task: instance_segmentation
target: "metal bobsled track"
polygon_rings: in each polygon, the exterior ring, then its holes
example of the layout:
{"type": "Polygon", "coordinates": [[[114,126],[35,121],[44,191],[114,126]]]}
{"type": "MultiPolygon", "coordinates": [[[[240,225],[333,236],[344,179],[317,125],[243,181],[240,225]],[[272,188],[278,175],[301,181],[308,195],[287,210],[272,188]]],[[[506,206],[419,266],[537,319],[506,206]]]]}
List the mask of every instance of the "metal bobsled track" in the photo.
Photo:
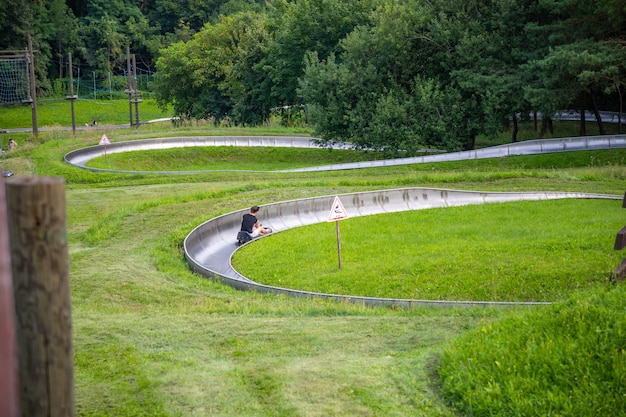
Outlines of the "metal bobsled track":
{"type": "MultiPolygon", "coordinates": [[[[193,270],[204,276],[216,279],[237,289],[301,297],[318,298],[369,305],[394,305],[403,307],[424,306],[498,306],[543,305],[548,303],[422,300],[381,298],[319,293],[262,285],[251,280],[234,270],[231,263],[231,257],[237,248],[236,235],[239,230],[242,216],[249,208],[245,208],[210,220],[196,227],[185,239],[184,246],[186,259],[193,270]]],[[[442,207],[527,200],[541,200],[571,198],[621,199],[621,196],[597,194],[554,192],[486,192],[423,188],[406,188],[339,195],[349,217],[442,207]]],[[[510,156],[582,150],[626,148],[626,135],[608,135],[525,141],[476,150],[448,153],[436,153],[418,157],[339,164],[286,170],[281,172],[309,172],[354,169],[473,159],[494,158],[510,156]]],[[[97,172],[168,174],[188,174],[206,172],[202,171],[185,172],[181,171],[145,172],[91,168],[86,166],[88,161],[107,153],[194,146],[261,146],[314,148],[318,147],[315,139],[299,137],[261,137],[201,136],[151,139],[112,143],[75,150],[65,155],[65,161],[81,168],[97,172]]],[[[274,203],[263,206],[263,223],[278,231],[326,221],[335,195],[274,203]]],[[[350,144],[334,144],[337,149],[350,149],[350,144]]]]}
{"type": "MultiPolygon", "coordinates": [[[[550,304],[538,302],[449,301],[381,298],[310,292],[259,284],[238,273],[232,266],[231,257],[238,248],[236,241],[236,235],[240,228],[242,215],[250,210],[246,208],[211,219],[195,228],[185,239],[184,248],[186,259],[193,270],[200,274],[220,281],[239,290],[254,290],[264,293],[280,294],[301,297],[331,299],[342,302],[349,302],[367,305],[394,305],[403,307],[426,306],[509,306],[550,304]]],[[[621,196],[598,194],[556,192],[486,192],[425,188],[405,188],[338,195],[349,217],[442,207],[527,200],[542,200],[572,198],[584,198],[621,199],[621,196]]],[[[335,195],[280,202],[262,206],[263,224],[272,228],[276,232],[327,221],[335,195]]]]}

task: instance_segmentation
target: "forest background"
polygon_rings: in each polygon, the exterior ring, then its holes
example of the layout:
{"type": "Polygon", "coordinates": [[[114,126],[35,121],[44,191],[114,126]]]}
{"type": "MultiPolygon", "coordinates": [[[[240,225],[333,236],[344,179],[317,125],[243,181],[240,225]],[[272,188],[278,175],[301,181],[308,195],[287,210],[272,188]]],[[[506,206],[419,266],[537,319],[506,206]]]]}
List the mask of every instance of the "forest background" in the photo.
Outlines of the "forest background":
{"type": "MultiPolygon", "coordinates": [[[[624,286],[599,282],[607,268],[596,268],[597,285],[555,306],[525,314],[486,310],[419,309],[399,311],[239,292],[192,274],[179,249],[184,236],[201,221],[254,204],[398,186],[419,186],[502,191],[538,189],[623,194],[625,154],[619,150],[508,158],[490,163],[385,168],[355,172],[295,174],[220,173],[169,176],[100,174],[73,168],[62,161],[66,151],[99,143],[104,125],[72,135],[61,129],[44,131],[41,142],[21,140],[19,150],[3,153],[2,164],[16,173],[63,176],[67,182],[71,251],[77,416],[314,415],[535,415],[540,412],[572,416],[622,416],[626,397],[624,286]]],[[[411,151],[423,145],[451,149],[472,147],[475,137],[508,129],[514,136],[516,120],[549,115],[556,109],[598,109],[620,112],[624,85],[625,6],[623,0],[448,1],[227,1],[83,1],[0,1],[0,49],[23,50],[30,35],[35,48],[39,99],[64,99],[68,89],[66,56],[72,53],[76,71],[101,79],[124,76],[127,47],[136,55],[138,65],[155,79],[141,88],[185,120],[199,119],[245,126],[265,125],[268,113],[282,115],[284,124],[313,126],[327,140],[347,139],[361,146],[411,151]]],[[[567,263],[576,264],[571,249],[596,250],[571,220],[605,219],[608,205],[579,200],[569,216],[561,203],[541,208],[567,224],[568,242],[549,237],[537,242],[527,233],[510,232],[515,240],[503,254],[519,262],[522,276],[531,269],[526,250],[533,245],[567,263]]],[[[590,232],[615,266],[618,256],[611,246],[621,220],[601,234],[590,232]]],[[[439,249],[441,266],[485,256],[467,244],[463,256],[453,257],[439,249]]],[[[518,224],[538,223],[529,205],[512,207],[518,224]]],[[[116,133],[115,140],[130,140],[155,134],[146,127],[116,133]]],[[[452,221],[455,212],[448,211],[432,221],[432,230],[452,221]]],[[[457,211],[455,233],[469,223],[468,211],[457,211]]],[[[145,153],[136,159],[162,167],[145,153]]],[[[491,220],[490,212],[479,212],[475,219],[491,220]]],[[[615,200],[610,211],[623,210],[615,200]]],[[[547,130],[551,119],[541,117],[547,130]]]]}
{"type": "MultiPolygon", "coordinates": [[[[38,98],[64,97],[68,92],[68,55],[73,55],[73,75],[86,74],[101,83],[126,75],[128,51],[135,55],[138,68],[154,81],[139,87],[164,107],[170,106],[181,121],[200,119],[243,126],[257,126],[268,122],[271,114],[278,114],[285,125],[309,125],[325,141],[352,141],[357,147],[382,149],[412,154],[425,147],[451,150],[474,149],[476,137],[510,131],[512,142],[517,140],[518,120],[541,120],[543,130],[551,130],[551,115],[562,109],[618,112],[621,117],[626,76],[626,3],[619,0],[509,0],[505,1],[451,0],[294,0],[141,0],[37,1],[18,0],[0,3],[0,50],[24,50],[30,35],[35,50],[38,98]]],[[[124,94],[125,81],[117,83],[117,93],[124,94]]],[[[597,116],[599,134],[606,132],[597,116]]],[[[580,124],[580,134],[585,134],[585,119],[580,124]]]]}

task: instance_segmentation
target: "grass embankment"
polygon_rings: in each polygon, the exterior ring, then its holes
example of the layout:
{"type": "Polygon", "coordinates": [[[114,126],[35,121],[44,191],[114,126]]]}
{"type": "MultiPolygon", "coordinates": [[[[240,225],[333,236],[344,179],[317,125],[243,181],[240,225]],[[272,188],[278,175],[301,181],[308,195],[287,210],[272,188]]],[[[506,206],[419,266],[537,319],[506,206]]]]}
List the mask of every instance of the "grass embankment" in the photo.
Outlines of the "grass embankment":
{"type": "MultiPolygon", "coordinates": [[[[75,123],[77,127],[84,127],[95,119],[99,125],[130,124],[129,104],[127,100],[97,100],[79,99],[74,102],[74,109],[75,123]]],[[[72,126],[72,116],[71,105],[68,100],[59,99],[54,101],[38,101],[37,106],[37,114],[38,128],[48,128],[64,126],[72,126]]],[[[32,126],[32,112],[29,106],[14,105],[2,107],[2,114],[0,118],[0,128],[5,129],[24,128],[32,126]]],[[[152,99],[147,99],[139,104],[139,116],[141,122],[168,117],[169,111],[160,109],[152,99]]],[[[135,110],[133,106],[133,120],[136,116],[135,110]]]]}
{"type": "Polygon", "coordinates": [[[584,294],[575,294],[566,302],[529,313],[508,317],[498,322],[485,324],[461,337],[444,350],[439,367],[444,395],[461,409],[465,415],[478,416],[540,415],[569,416],[622,416],[626,407],[626,323],[625,306],[626,288],[623,284],[616,287],[602,286],[584,294]]]}
{"type": "MultiPolygon", "coordinates": [[[[263,295],[252,292],[239,292],[190,273],[181,253],[181,241],[194,226],[216,215],[257,204],[320,195],[405,186],[419,186],[492,190],[548,190],[598,192],[623,195],[626,176],[623,151],[614,151],[608,159],[592,153],[568,153],[569,157],[520,158],[517,167],[499,161],[436,164],[428,171],[419,166],[392,167],[332,173],[281,174],[219,173],[174,176],[96,174],[64,164],[61,157],[70,150],[97,143],[103,131],[82,132],[73,138],[63,131],[44,132],[38,140],[26,141],[19,151],[2,156],[2,167],[12,166],[17,174],[59,175],[66,179],[72,292],[77,414],[83,416],[390,416],[529,415],[621,415],[626,406],[624,394],[624,288],[596,279],[603,273],[609,274],[611,265],[598,265],[597,276],[583,268],[569,278],[576,283],[589,278],[588,289],[567,294],[572,301],[530,311],[479,309],[415,309],[405,311],[263,295]],[[600,388],[615,397],[596,404],[600,388]],[[516,401],[516,396],[534,402],[530,409],[516,401]],[[582,379],[578,391],[571,384],[582,379]]],[[[613,227],[614,217],[605,222],[603,202],[529,202],[520,215],[529,223],[537,222],[546,211],[576,217],[575,224],[583,226],[586,218],[578,218],[578,210],[601,228],[613,227]]],[[[115,141],[157,135],[208,134],[210,129],[196,126],[187,130],[167,131],[144,125],[138,130],[116,130],[115,141]]],[[[550,238],[584,250],[581,240],[589,237],[589,252],[607,235],[603,256],[612,252],[615,229],[582,236],[560,235],[550,238]]],[[[433,217],[433,235],[446,219],[446,210],[415,213],[433,217]]],[[[508,205],[496,205],[487,215],[509,219],[508,205]]],[[[474,218],[473,207],[447,213],[451,217],[474,218]]],[[[433,238],[428,250],[445,252],[445,242],[433,238]]],[[[281,260],[275,251],[267,261],[267,269],[281,260]]],[[[572,259],[554,261],[559,266],[569,264],[572,259]]],[[[516,229],[508,229],[515,241],[516,229]]]]}
{"type": "Polygon", "coordinates": [[[341,222],[341,242],[342,268],[338,269],[337,240],[334,224],[325,223],[274,234],[241,249],[234,255],[233,264],[238,271],[260,283],[315,292],[388,298],[472,301],[555,301],[563,298],[576,289],[592,287],[607,282],[607,272],[621,261],[609,243],[625,221],[620,200],[574,201],[521,202],[425,210],[367,217],[350,218],[341,222]]]}
{"type": "Polygon", "coordinates": [[[355,150],[309,149],[301,148],[247,147],[219,146],[217,147],[190,147],[179,149],[136,151],[116,153],[96,158],[87,163],[88,167],[104,169],[140,171],[165,171],[242,170],[269,171],[283,170],[296,168],[377,159],[377,154],[373,152],[367,153],[355,150]]]}

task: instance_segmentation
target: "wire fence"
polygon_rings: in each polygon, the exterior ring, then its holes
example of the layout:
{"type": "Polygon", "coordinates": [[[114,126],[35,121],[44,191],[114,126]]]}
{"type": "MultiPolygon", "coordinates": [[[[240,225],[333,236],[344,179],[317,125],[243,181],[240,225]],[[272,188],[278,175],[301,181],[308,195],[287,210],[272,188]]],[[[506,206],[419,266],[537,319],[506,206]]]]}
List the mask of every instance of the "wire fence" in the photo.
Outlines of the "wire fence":
{"type": "MultiPolygon", "coordinates": [[[[73,82],[73,92],[79,99],[108,100],[120,99],[128,97],[128,78],[126,70],[123,74],[115,75],[110,72],[104,74],[94,71],[86,71],[79,69],[74,69],[73,82]]],[[[156,77],[156,73],[149,70],[137,68],[137,74],[134,79],[139,95],[143,97],[152,93],[151,89],[156,77]]],[[[69,94],[70,79],[67,77],[54,81],[52,97],[63,97],[69,94]]]]}
{"type": "Polygon", "coordinates": [[[28,59],[26,56],[11,58],[0,58],[0,104],[10,104],[21,103],[30,98],[29,84],[30,86],[28,59]]]}

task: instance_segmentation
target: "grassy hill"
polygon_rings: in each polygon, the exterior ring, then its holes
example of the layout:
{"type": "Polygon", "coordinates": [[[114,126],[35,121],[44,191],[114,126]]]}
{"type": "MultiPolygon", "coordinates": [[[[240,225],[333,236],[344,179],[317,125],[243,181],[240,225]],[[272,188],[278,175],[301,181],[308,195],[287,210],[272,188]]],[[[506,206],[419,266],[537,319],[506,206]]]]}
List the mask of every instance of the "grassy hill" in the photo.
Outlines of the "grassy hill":
{"type": "MultiPolygon", "coordinates": [[[[237,291],[193,274],[181,254],[182,240],[194,226],[214,216],[256,204],[344,192],[413,186],[487,190],[548,190],[596,192],[623,195],[626,176],[626,151],[559,154],[501,160],[449,163],[322,173],[209,173],[180,176],[97,174],[66,165],[62,156],[70,150],[95,144],[104,132],[115,141],[153,136],[193,134],[274,134],[281,129],[247,130],[189,126],[174,130],[168,124],[110,131],[92,129],[73,136],[62,130],[43,131],[39,139],[20,138],[20,150],[0,156],[0,165],[20,175],[51,175],[66,178],[72,295],[77,415],[86,416],[416,416],[509,415],[620,416],[626,407],[626,358],[623,342],[626,334],[624,285],[607,284],[611,263],[604,263],[583,289],[566,289],[555,306],[528,310],[464,309],[429,309],[397,310],[272,296],[237,291]]],[[[611,238],[599,252],[617,261],[622,256],[612,248],[615,230],[603,233],[611,238]]],[[[258,266],[270,272],[282,255],[275,251],[258,266]]],[[[586,217],[598,220],[607,207],[585,208],[586,217]]],[[[477,214],[459,208],[454,217],[470,219],[477,214]]],[[[548,209],[558,216],[566,208],[553,201],[548,209]]],[[[432,242],[429,250],[445,252],[444,243],[432,242]]],[[[533,223],[533,211],[524,206],[523,215],[533,223]]],[[[432,225],[447,221],[445,209],[432,225]]],[[[574,277],[585,282],[587,270],[574,277]]],[[[609,226],[619,222],[619,213],[609,226]]],[[[585,246],[572,240],[568,245],[585,246]]]]}

